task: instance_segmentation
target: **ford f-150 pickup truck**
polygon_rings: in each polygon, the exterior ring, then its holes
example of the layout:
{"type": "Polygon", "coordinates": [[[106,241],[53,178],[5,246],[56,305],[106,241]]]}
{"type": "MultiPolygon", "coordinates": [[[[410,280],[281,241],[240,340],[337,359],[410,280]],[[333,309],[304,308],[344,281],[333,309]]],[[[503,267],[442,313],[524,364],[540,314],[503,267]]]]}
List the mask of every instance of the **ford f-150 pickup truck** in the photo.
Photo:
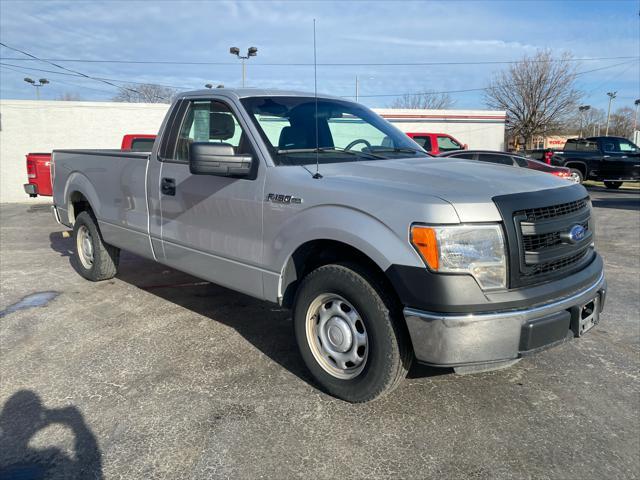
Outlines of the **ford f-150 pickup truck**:
{"type": "Polygon", "coordinates": [[[544,173],[465,160],[431,158],[406,135],[362,105],[334,97],[282,91],[216,89],[179,94],[163,122],[151,153],[90,150],[57,150],[53,152],[54,215],[60,223],[73,228],[75,269],[84,277],[95,282],[116,276],[121,248],[237,291],[292,308],[294,333],[304,362],[322,389],[349,402],[365,402],[388,392],[403,378],[413,360],[466,373],[507,366],[525,356],[581,335],[598,323],[606,292],[602,259],[595,250],[591,202],[585,188],[544,173]]]}

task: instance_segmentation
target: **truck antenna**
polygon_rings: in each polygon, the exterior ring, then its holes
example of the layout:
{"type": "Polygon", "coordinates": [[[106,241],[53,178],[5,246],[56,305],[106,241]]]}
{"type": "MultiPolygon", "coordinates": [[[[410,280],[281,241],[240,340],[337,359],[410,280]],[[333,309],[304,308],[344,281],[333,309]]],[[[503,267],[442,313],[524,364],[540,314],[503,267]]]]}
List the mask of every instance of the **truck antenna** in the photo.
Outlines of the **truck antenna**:
{"type": "Polygon", "coordinates": [[[322,176],[319,172],[319,146],[318,123],[318,107],[317,84],[317,64],[316,41],[316,20],[314,17],[313,22],[313,39],[314,61],[314,84],[315,116],[315,140],[316,146],[315,150],[316,158],[316,171],[312,178],[321,180],[322,176]]]}

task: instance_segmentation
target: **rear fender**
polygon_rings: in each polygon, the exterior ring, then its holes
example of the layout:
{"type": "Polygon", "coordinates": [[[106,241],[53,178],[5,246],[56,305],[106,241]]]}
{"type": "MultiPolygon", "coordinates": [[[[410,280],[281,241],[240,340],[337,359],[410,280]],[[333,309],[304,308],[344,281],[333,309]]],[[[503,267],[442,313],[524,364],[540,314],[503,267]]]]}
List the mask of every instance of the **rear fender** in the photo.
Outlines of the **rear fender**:
{"type": "Polygon", "coordinates": [[[71,198],[73,193],[77,192],[83,195],[89,203],[93,212],[97,219],[101,219],[101,204],[97,193],[94,187],[86,176],[79,172],[74,172],[69,175],[64,191],[65,206],[67,207],[67,215],[68,223],[72,225],[75,223],[75,214],[71,198]]]}

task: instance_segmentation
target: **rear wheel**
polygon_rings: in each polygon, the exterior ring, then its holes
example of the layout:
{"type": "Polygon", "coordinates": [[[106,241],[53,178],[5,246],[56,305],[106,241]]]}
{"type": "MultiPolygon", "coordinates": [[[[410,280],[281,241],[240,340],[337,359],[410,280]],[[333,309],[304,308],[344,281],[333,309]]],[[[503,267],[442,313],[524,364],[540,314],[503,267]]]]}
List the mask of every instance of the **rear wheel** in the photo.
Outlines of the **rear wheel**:
{"type": "Polygon", "coordinates": [[[604,184],[607,189],[619,189],[623,182],[619,181],[605,181],[604,184]]]}
{"type": "Polygon", "coordinates": [[[382,396],[395,388],[406,375],[412,359],[412,354],[409,342],[401,321],[399,309],[392,300],[388,298],[372,273],[353,264],[333,264],[320,267],[304,278],[297,294],[293,314],[296,339],[304,361],[313,376],[323,389],[332,395],[350,402],[366,402],[382,396]]]}
{"type": "Polygon", "coordinates": [[[569,179],[575,183],[582,184],[584,179],[582,172],[578,169],[570,168],[570,172],[569,179]]]}
{"type": "Polygon", "coordinates": [[[116,247],[106,244],[103,240],[96,221],[94,217],[88,211],[83,211],[77,217],[74,226],[75,251],[72,257],[72,263],[80,275],[89,280],[94,281],[99,281],[112,278],[116,275],[119,258],[120,250],[116,247]]]}

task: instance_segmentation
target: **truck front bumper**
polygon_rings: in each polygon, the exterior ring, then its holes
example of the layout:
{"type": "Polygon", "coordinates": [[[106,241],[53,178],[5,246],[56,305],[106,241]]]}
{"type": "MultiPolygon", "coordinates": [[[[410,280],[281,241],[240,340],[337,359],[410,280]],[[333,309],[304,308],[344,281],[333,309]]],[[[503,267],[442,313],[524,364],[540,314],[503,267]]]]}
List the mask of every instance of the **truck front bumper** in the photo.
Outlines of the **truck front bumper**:
{"type": "Polygon", "coordinates": [[[435,366],[456,367],[485,365],[487,369],[491,369],[491,364],[498,366],[563,342],[581,334],[585,321],[597,321],[604,305],[606,293],[606,282],[604,273],[601,269],[596,281],[574,293],[532,307],[480,313],[439,313],[409,308],[404,308],[404,314],[412,341],[416,357],[419,362],[435,366]]]}

